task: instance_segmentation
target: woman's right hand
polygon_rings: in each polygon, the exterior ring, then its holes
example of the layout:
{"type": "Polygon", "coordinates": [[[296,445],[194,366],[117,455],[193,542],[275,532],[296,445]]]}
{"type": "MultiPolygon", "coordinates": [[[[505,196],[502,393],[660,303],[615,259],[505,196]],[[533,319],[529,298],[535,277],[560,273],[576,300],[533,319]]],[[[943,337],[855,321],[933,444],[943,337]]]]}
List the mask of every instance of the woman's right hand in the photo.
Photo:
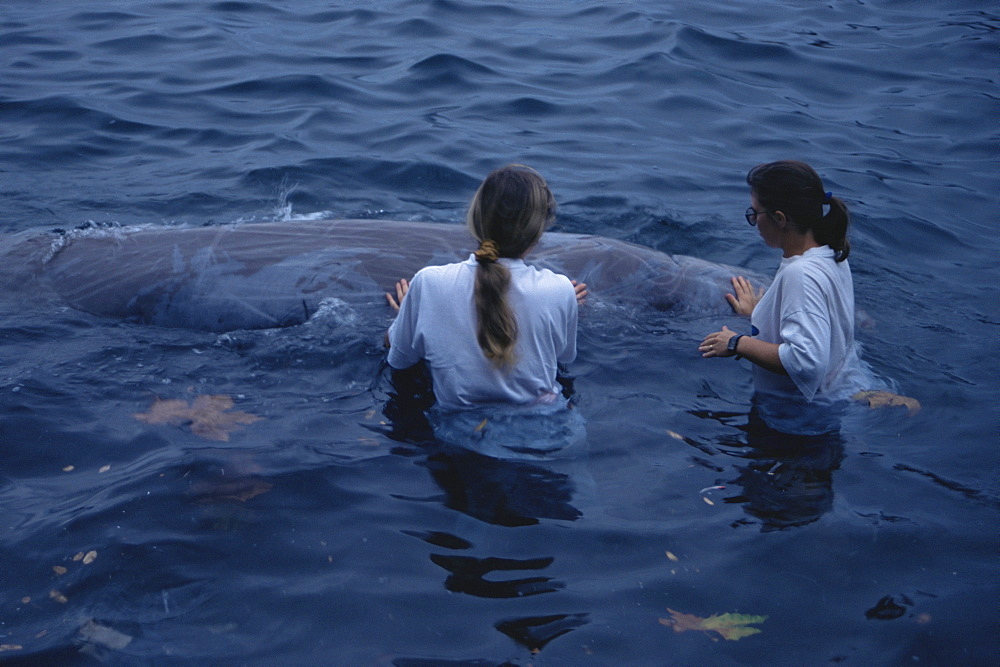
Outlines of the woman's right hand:
{"type": "Polygon", "coordinates": [[[764,295],[764,288],[754,289],[750,281],[741,276],[731,278],[735,294],[726,294],[726,298],[733,309],[735,313],[749,317],[757,304],[764,295]]]}
{"type": "Polygon", "coordinates": [[[395,286],[396,298],[390,293],[385,294],[388,304],[397,312],[400,310],[401,304],[409,289],[409,282],[405,279],[400,279],[395,286]]]}

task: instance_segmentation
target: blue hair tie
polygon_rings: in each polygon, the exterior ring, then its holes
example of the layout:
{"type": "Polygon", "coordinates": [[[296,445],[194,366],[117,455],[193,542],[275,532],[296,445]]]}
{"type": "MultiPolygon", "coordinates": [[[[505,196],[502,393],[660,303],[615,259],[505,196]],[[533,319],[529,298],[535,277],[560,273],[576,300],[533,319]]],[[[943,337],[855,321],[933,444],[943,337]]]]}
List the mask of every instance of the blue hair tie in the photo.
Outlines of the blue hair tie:
{"type": "Polygon", "coordinates": [[[830,204],[832,201],[832,196],[833,198],[832,192],[828,192],[823,193],[825,194],[823,202],[825,204],[830,204]]]}

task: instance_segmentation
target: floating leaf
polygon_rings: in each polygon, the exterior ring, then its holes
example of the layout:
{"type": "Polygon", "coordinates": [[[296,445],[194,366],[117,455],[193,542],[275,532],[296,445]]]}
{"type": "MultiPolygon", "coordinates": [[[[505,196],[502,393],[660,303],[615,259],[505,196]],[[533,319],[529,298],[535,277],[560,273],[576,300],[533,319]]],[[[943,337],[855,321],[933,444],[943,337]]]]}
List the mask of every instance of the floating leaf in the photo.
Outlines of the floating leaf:
{"type": "Polygon", "coordinates": [[[685,440],[684,436],[676,432],[671,430],[666,430],[667,434],[671,437],[678,440],[685,440]]]}
{"type": "Polygon", "coordinates": [[[86,622],[79,630],[79,637],[83,642],[100,645],[116,650],[120,650],[124,648],[132,641],[132,637],[106,626],[100,625],[92,619],[86,622]]]}
{"type": "Polygon", "coordinates": [[[59,603],[64,604],[68,601],[66,597],[59,591],[52,589],[49,594],[49,597],[59,603]]]}
{"type": "Polygon", "coordinates": [[[479,432],[483,430],[487,424],[488,423],[488,419],[483,419],[477,426],[474,430],[474,432],[479,432]]]}
{"type": "Polygon", "coordinates": [[[669,551],[666,551],[665,553],[667,557],[670,561],[677,562],[679,561],[679,559],[676,555],[669,551]]]}
{"type": "Polygon", "coordinates": [[[68,570],[65,567],[61,566],[53,566],[53,570],[56,574],[62,576],[60,575],[66,574],[68,570]]]}
{"type": "Polygon", "coordinates": [[[178,399],[162,400],[157,398],[146,413],[137,413],[133,415],[138,420],[151,424],[166,424],[177,426],[189,424],[193,434],[205,439],[219,441],[228,441],[230,432],[240,429],[246,424],[251,424],[264,418],[249,413],[238,411],[230,411],[234,404],[231,397],[224,395],[200,395],[190,404],[184,400],[178,399]]]}
{"type": "Polygon", "coordinates": [[[667,608],[672,617],[670,619],[660,618],[659,623],[673,628],[675,632],[680,633],[690,630],[709,633],[713,632],[719,634],[725,639],[735,641],[762,631],[749,625],[763,623],[768,616],[727,613],[719,615],[714,614],[706,618],[680,612],[667,608]]]}
{"type": "Polygon", "coordinates": [[[95,550],[91,550],[85,554],[82,558],[83,564],[89,564],[96,560],[98,554],[95,550]]]}
{"type": "Polygon", "coordinates": [[[65,472],[70,472],[74,470],[76,466],[70,465],[65,466],[61,469],[65,472]]]}
{"type": "Polygon", "coordinates": [[[23,650],[23,646],[15,644],[0,644],[0,652],[11,651],[16,651],[23,650]]]}
{"type": "Polygon", "coordinates": [[[82,552],[78,552],[72,559],[74,562],[82,560],[84,557],[84,553],[82,552]]]}
{"type": "Polygon", "coordinates": [[[873,409],[885,407],[900,406],[906,407],[909,415],[913,415],[920,410],[922,406],[918,400],[910,397],[903,396],[886,391],[861,391],[851,397],[855,400],[867,402],[868,406],[873,409]]]}
{"type": "Polygon", "coordinates": [[[111,466],[109,465],[104,465],[99,469],[99,473],[104,473],[110,470],[111,466]]]}

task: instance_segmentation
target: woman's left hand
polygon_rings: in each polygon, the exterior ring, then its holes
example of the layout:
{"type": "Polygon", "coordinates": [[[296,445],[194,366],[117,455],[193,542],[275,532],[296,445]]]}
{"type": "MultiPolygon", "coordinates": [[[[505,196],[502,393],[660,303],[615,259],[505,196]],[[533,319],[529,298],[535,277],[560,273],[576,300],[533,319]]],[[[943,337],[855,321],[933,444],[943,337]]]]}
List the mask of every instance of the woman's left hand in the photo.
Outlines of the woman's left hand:
{"type": "Polygon", "coordinates": [[[391,293],[385,293],[388,304],[397,312],[399,311],[403,300],[408,292],[409,284],[406,279],[401,279],[396,283],[395,288],[396,295],[395,299],[391,293]]]}
{"type": "Polygon", "coordinates": [[[764,288],[754,289],[750,281],[741,276],[731,278],[735,294],[731,293],[726,294],[726,298],[735,313],[749,317],[758,303],[764,295],[764,288]]]}
{"type": "Polygon", "coordinates": [[[583,305],[586,301],[586,297],[589,293],[587,289],[587,285],[584,283],[580,283],[575,280],[571,280],[574,287],[576,298],[578,305],[583,305]]]}
{"type": "Polygon", "coordinates": [[[728,345],[729,341],[736,333],[723,326],[722,330],[707,335],[699,346],[699,350],[704,358],[715,357],[725,357],[734,356],[735,352],[728,351],[728,345]]]}

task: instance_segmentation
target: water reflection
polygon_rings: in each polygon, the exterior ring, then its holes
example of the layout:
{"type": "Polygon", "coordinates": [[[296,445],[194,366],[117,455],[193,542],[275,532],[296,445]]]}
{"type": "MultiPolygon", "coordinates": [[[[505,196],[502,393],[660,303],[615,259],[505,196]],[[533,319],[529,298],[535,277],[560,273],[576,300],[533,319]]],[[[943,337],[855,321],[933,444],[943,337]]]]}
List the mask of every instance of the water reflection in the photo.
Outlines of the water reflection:
{"type": "MultiPolygon", "coordinates": [[[[461,536],[437,531],[406,531],[434,546],[449,549],[453,553],[430,553],[430,560],[447,573],[443,583],[446,590],[480,599],[508,600],[503,608],[509,612],[523,607],[516,600],[557,592],[565,588],[565,583],[545,574],[556,560],[549,553],[527,558],[513,558],[495,554],[455,554],[456,550],[488,550],[494,536],[490,527],[513,528],[538,525],[546,520],[575,521],[583,515],[574,503],[578,479],[586,478],[586,460],[556,462],[500,458],[441,442],[434,437],[434,430],[425,415],[435,402],[426,369],[420,365],[404,371],[391,372],[391,388],[384,412],[389,421],[390,437],[417,447],[424,455],[419,461],[443,493],[441,504],[477,521],[473,523],[457,522],[461,536]]],[[[587,623],[587,613],[562,613],[543,616],[532,615],[494,620],[494,628],[533,653],[539,651],[551,641],[587,623]]],[[[511,544],[511,538],[505,536],[499,544],[511,544]]]]}
{"type": "Polygon", "coordinates": [[[445,505],[487,523],[509,527],[535,525],[542,519],[575,520],[581,516],[581,512],[571,504],[575,487],[569,475],[534,463],[501,460],[465,450],[448,449],[429,456],[425,463],[437,483],[446,494],[445,505]]]}
{"type": "Polygon", "coordinates": [[[770,427],[755,408],[747,415],[745,424],[736,423],[741,415],[734,413],[694,412],[698,416],[715,419],[741,431],[740,435],[721,438],[719,444],[723,451],[745,461],[735,466],[738,476],[725,483],[742,489],[740,493],[726,498],[726,504],[741,504],[748,516],[760,521],[762,533],[806,525],[815,521],[832,509],[834,500],[833,477],[845,455],[844,440],[839,431],[813,435],[789,434],[770,427]]]}
{"type": "Polygon", "coordinates": [[[583,459],[567,464],[573,474],[560,471],[554,463],[488,456],[463,447],[445,445],[437,440],[425,413],[434,405],[434,396],[429,384],[429,375],[422,363],[410,369],[391,372],[389,399],[383,411],[389,422],[389,436],[397,440],[420,446],[426,457],[422,463],[445,494],[444,505],[488,524],[512,527],[534,525],[543,519],[575,521],[582,514],[572,503],[576,485],[573,477],[585,476],[583,459]]]}

